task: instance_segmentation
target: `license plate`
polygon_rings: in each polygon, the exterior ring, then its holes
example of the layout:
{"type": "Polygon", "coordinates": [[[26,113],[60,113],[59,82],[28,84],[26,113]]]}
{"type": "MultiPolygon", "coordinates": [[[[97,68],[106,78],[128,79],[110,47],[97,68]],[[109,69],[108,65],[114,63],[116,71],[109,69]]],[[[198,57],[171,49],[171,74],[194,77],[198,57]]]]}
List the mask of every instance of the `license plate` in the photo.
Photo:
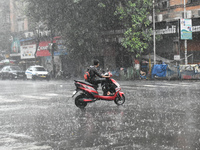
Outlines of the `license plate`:
{"type": "Polygon", "coordinates": [[[78,92],[76,91],[74,91],[72,97],[78,92]]]}
{"type": "Polygon", "coordinates": [[[41,76],[39,77],[45,78],[47,76],[41,76]]]}

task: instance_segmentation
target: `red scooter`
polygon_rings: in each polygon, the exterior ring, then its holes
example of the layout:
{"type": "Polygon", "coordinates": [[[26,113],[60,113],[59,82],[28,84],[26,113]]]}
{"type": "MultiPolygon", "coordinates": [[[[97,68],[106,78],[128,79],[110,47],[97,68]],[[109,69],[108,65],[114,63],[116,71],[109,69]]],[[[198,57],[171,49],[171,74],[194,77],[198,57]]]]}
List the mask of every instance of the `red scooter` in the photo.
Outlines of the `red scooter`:
{"type": "MultiPolygon", "coordinates": [[[[111,78],[106,78],[107,81],[102,83],[101,85],[102,87],[103,95],[99,95],[99,94],[96,87],[88,82],[80,80],[75,80],[76,92],[75,90],[72,96],[73,97],[79,92],[80,92],[78,96],[75,97],[75,105],[80,108],[84,108],[86,107],[88,103],[94,102],[98,100],[114,101],[117,105],[121,105],[125,102],[125,98],[124,93],[120,91],[121,89],[120,85],[113,79],[111,78]]],[[[110,76],[113,76],[111,75],[113,74],[109,73],[110,76]]]]}

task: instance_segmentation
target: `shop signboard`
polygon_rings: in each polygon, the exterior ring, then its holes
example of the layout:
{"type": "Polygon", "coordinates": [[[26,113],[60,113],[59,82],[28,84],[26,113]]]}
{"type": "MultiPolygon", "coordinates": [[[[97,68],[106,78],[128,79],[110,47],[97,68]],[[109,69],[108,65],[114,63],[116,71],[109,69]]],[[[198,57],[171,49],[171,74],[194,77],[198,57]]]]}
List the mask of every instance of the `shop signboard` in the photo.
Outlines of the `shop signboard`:
{"type": "Polygon", "coordinates": [[[177,31],[176,26],[177,25],[172,25],[171,27],[167,26],[166,28],[162,29],[157,29],[156,31],[156,35],[163,35],[168,34],[172,34],[176,33],[176,29],[177,31]]]}
{"type": "Polygon", "coordinates": [[[33,45],[28,45],[20,46],[21,54],[21,59],[30,59],[35,58],[36,44],[31,44],[33,45]]]}
{"type": "Polygon", "coordinates": [[[51,56],[51,54],[48,49],[49,43],[52,43],[49,41],[42,41],[41,43],[40,41],[37,51],[36,56],[38,57],[51,56]]]}
{"type": "Polygon", "coordinates": [[[174,55],[174,60],[180,60],[180,55],[174,55]]]}
{"type": "Polygon", "coordinates": [[[181,33],[181,39],[184,40],[192,40],[192,20],[190,19],[181,19],[180,25],[181,33]]]}
{"type": "Polygon", "coordinates": [[[54,55],[57,56],[63,55],[67,55],[66,49],[67,49],[64,45],[64,43],[63,45],[64,41],[59,39],[60,40],[56,40],[56,47],[57,45],[55,52],[54,50],[54,55]]]}
{"type": "Polygon", "coordinates": [[[11,48],[11,54],[16,54],[20,53],[20,44],[19,39],[15,38],[12,43],[11,48]]]}

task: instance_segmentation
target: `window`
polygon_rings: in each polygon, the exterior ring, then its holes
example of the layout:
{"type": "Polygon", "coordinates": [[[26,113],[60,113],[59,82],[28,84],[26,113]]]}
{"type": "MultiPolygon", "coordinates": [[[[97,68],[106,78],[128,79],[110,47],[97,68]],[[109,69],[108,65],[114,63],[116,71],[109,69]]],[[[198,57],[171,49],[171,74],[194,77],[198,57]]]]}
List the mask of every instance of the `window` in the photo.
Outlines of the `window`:
{"type": "Polygon", "coordinates": [[[199,0],[188,0],[187,2],[188,4],[193,3],[199,2],[199,0]]]}
{"type": "Polygon", "coordinates": [[[11,69],[14,70],[21,71],[21,68],[17,66],[11,66],[11,69]]]}
{"type": "Polygon", "coordinates": [[[165,2],[162,2],[162,6],[163,8],[167,8],[168,4],[167,6],[167,1],[163,1],[165,2]]]}
{"type": "Polygon", "coordinates": [[[46,70],[42,67],[37,67],[33,69],[36,71],[44,71],[46,70]]]}
{"type": "Polygon", "coordinates": [[[18,21],[18,31],[24,31],[24,21],[18,21]]]}
{"type": "Polygon", "coordinates": [[[169,7],[169,1],[167,0],[160,0],[156,2],[158,3],[158,6],[160,9],[165,9],[169,7]]]}
{"type": "Polygon", "coordinates": [[[199,0],[191,0],[191,2],[199,2],[199,0]]]}
{"type": "Polygon", "coordinates": [[[10,68],[8,67],[4,70],[9,71],[10,71],[10,68]]]}

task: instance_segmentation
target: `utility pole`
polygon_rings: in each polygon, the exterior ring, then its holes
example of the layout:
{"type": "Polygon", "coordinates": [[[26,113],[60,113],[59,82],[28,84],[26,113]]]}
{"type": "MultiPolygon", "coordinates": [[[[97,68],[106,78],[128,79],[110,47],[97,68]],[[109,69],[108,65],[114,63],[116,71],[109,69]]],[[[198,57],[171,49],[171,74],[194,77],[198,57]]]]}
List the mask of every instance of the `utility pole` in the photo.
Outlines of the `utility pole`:
{"type": "Polygon", "coordinates": [[[55,42],[54,44],[52,39],[52,49],[51,53],[52,57],[52,70],[53,68],[52,72],[53,74],[52,75],[54,79],[55,77],[55,69],[54,58],[55,44],[55,42]]]}
{"type": "MultiPolygon", "coordinates": [[[[189,64],[188,63],[187,54],[187,41],[186,39],[184,44],[185,46],[185,65],[189,64]]],[[[184,1],[184,19],[188,18],[186,16],[186,5],[185,0],[184,1]]]]}
{"type": "Polygon", "coordinates": [[[155,30],[155,1],[153,0],[153,42],[154,56],[154,66],[156,63],[156,44],[155,33],[156,35],[155,30]]]}

